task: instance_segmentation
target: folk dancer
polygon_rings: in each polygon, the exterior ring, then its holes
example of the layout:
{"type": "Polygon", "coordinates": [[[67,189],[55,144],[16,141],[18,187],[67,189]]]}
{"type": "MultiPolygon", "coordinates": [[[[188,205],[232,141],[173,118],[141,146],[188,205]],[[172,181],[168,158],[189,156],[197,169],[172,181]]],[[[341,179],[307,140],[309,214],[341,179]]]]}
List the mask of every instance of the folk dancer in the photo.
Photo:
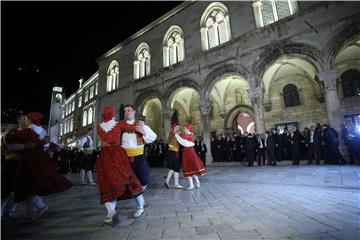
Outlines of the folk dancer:
{"type": "Polygon", "coordinates": [[[121,130],[118,122],[115,121],[115,111],[110,107],[104,107],[104,121],[97,126],[97,132],[100,137],[101,143],[101,149],[99,158],[95,165],[98,179],[98,184],[101,204],[104,204],[107,210],[107,216],[104,221],[105,224],[113,225],[117,223],[117,213],[115,209],[118,201],[136,197],[143,193],[143,187],[132,169],[125,150],[120,145],[120,140],[121,130]]]}
{"type": "MultiPolygon", "coordinates": [[[[149,181],[149,165],[146,158],[144,154],[144,144],[151,143],[158,137],[143,121],[135,121],[136,108],[132,105],[126,105],[124,109],[125,115],[125,121],[121,121],[119,124],[122,133],[121,136],[121,146],[124,148],[131,163],[132,168],[140,182],[144,186],[144,191],[149,181]]],[[[136,201],[139,209],[135,212],[134,217],[137,218],[141,216],[144,211],[145,200],[144,199],[143,194],[136,197],[136,201]]]]}
{"type": "Polygon", "coordinates": [[[181,130],[179,128],[176,132],[175,136],[177,140],[183,147],[182,162],[183,172],[184,176],[188,178],[189,182],[189,186],[186,190],[190,190],[194,189],[193,176],[196,182],[196,188],[200,188],[200,182],[198,176],[202,176],[205,175],[205,168],[201,160],[195,151],[194,146],[195,135],[192,133],[193,129],[191,124],[189,124],[181,130]]]}
{"type": "Polygon", "coordinates": [[[87,184],[85,180],[85,174],[87,175],[90,185],[96,185],[93,179],[92,172],[93,161],[93,157],[94,143],[92,137],[93,132],[92,128],[89,128],[86,135],[78,141],[77,147],[79,151],[79,155],[81,160],[80,167],[80,184],[85,185],[87,184]]]}
{"type": "Polygon", "coordinates": [[[181,164],[178,153],[179,151],[179,144],[175,137],[175,130],[173,130],[177,127],[177,123],[173,123],[172,125],[171,123],[171,131],[169,132],[168,139],[168,143],[169,147],[166,153],[165,157],[168,164],[169,169],[166,181],[164,183],[165,187],[169,189],[170,189],[170,180],[173,174],[174,178],[174,183],[175,181],[174,188],[177,189],[184,189],[182,188],[184,187],[179,184],[179,174],[181,166],[181,164]]]}

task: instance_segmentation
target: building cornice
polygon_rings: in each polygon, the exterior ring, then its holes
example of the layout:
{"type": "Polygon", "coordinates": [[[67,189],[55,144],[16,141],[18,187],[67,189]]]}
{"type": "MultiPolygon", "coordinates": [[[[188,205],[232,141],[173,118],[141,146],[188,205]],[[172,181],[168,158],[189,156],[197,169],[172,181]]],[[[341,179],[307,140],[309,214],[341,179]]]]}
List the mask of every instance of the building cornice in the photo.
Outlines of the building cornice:
{"type": "Polygon", "coordinates": [[[134,41],[134,40],[138,38],[152,29],[166,21],[170,18],[177,14],[179,12],[183,10],[196,2],[197,1],[186,1],[165,14],[156,20],[146,26],[113,48],[109,51],[104,54],[96,60],[96,62],[100,62],[102,60],[114,54],[119,51],[127,45],[134,41]]]}

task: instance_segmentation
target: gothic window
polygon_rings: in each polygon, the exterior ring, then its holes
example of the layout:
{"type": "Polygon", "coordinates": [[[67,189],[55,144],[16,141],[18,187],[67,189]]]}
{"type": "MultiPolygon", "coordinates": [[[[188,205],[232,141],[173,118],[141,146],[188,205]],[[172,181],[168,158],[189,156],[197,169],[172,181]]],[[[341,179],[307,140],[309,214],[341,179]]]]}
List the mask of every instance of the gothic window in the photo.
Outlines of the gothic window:
{"type": "Polygon", "coordinates": [[[70,126],[70,132],[74,131],[73,130],[73,126],[74,122],[72,117],[71,119],[70,126]]]}
{"type": "Polygon", "coordinates": [[[94,86],[91,86],[90,89],[90,98],[89,96],[90,99],[93,98],[94,94],[94,86]]]}
{"type": "Polygon", "coordinates": [[[62,110],[62,118],[66,117],[65,116],[65,110],[62,110]]]}
{"type": "Polygon", "coordinates": [[[356,70],[351,69],[349,70],[348,70],[341,75],[341,81],[343,93],[345,98],[350,97],[356,96],[360,96],[360,72],[356,70]]]}
{"type": "Polygon", "coordinates": [[[64,135],[63,134],[63,124],[60,124],[60,136],[64,135]]]}
{"type": "Polygon", "coordinates": [[[87,124],[87,112],[88,111],[84,110],[83,115],[83,124],[81,125],[86,126],[87,124]]]}
{"type": "Polygon", "coordinates": [[[75,101],[73,101],[71,105],[71,111],[73,112],[75,109],[75,101]]]}
{"type": "Polygon", "coordinates": [[[184,50],[185,52],[184,45],[184,34],[182,30],[179,26],[173,26],[171,27],[170,27],[165,35],[163,43],[163,59],[164,67],[167,67],[174,64],[184,60],[184,50]]]}
{"type": "Polygon", "coordinates": [[[145,43],[141,43],[143,44],[140,44],[135,52],[134,69],[134,79],[138,79],[150,74],[150,52],[148,44],[145,43]]]}
{"type": "Polygon", "coordinates": [[[89,90],[86,90],[85,93],[85,97],[84,102],[87,102],[89,98],[89,90]]]}
{"type": "Polygon", "coordinates": [[[210,4],[203,14],[201,21],[201,34],[202,46],[203,50],[207,50],[222,44],[230,40],[231,39],[230,22],[228,11],[225,5],[221,3],[216,2],[211,4],[210,4]]]}
{"type": "Polygon", "coordinates": [[[99,94],[98,93],[98,82],[96,82],[95,87],[95,95],[99,94]]]}
{"type": "Polygon", "coordinates": [[[79,96],[78,103],[78,107],[81,107],[82,103],[82,96],[79,96]]]}
{"type": "Polygon", "coordinates": [[[117,61],[113,61],[110,65],[108,70],[107,77],[107,92],[109,92],[115,90],[119,85],[119,66],[117,61]]]}
{"type": "Polygon", "coordinates": [[[271,24],[279,20],[287,17],[291,15],[292,15],[298,11],[297,2],[298,1],[292,0],[258,0],[253,3],[253,5],[254,13],[257,27],[263,27],[267,25],[271,24]]]}
{"type": "Polygon", "coordinates": [[[88,124],[91,124],[93,121],[93,109],[90,107],[88,111],[88,124]]]}
{"type": "Polygon", "coordinates": [[[285,107],[291,107],[300,105],[300,101],[297,87],[296,86],[292,84],[287,84],[283,89],[283,94],[285,107]]]}

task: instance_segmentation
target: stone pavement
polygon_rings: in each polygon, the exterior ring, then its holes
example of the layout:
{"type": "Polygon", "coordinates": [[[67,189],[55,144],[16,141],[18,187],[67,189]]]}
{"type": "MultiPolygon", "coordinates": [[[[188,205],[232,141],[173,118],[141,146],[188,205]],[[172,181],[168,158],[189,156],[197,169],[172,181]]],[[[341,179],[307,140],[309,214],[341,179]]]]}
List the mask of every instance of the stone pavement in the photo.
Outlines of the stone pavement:
{"type": "MultiPolygon", "coordinates": [[[[88,240],[121,239],[304,239],[360,239],[360,166],[313,165],[262,167],[241,167],[235,164],[230,166],[213,166],[207,168],[207,175],[201,178],[201,188],[191,191],[177,190],[173,189],[167,190],[162,186],[168,169],[151,169],[151,181],[145,193],[146,209],[142,217],[136,220],[132,218],[136,205],[134,200],[120,201],[117,209],[122,222],[115,227],[101,226],[107,210],[100,206],[97,187],[78,185],[78,175],[69,176],[76,184],[71,190],[45,197],[49,210],[39,219],[31,224],[23,224],[12,221],[2,221],[2,239],[84,239],[88,240]]],[[[187,186],[187,179],[181,179],[182,185],[187,186]]]]}

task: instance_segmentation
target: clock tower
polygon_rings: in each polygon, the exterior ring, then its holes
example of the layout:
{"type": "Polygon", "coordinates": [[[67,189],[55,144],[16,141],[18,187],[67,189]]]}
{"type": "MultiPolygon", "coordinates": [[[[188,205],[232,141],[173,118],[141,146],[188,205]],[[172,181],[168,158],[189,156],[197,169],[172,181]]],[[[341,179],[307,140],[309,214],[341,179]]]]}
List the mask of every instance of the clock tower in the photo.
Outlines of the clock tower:
{"type": "Polygon", "coordinates": [[[49,120],[48,133],[49,135],[50,133],[50,137],[53,142],[57,142],[58,138],[58,134],[54,132],[59,132],[61,117],[62,105],[64,102],[65,98],[65,94],[62,87],[60,87],[56,83],[52,89],[50,112],[49,120]]]}

